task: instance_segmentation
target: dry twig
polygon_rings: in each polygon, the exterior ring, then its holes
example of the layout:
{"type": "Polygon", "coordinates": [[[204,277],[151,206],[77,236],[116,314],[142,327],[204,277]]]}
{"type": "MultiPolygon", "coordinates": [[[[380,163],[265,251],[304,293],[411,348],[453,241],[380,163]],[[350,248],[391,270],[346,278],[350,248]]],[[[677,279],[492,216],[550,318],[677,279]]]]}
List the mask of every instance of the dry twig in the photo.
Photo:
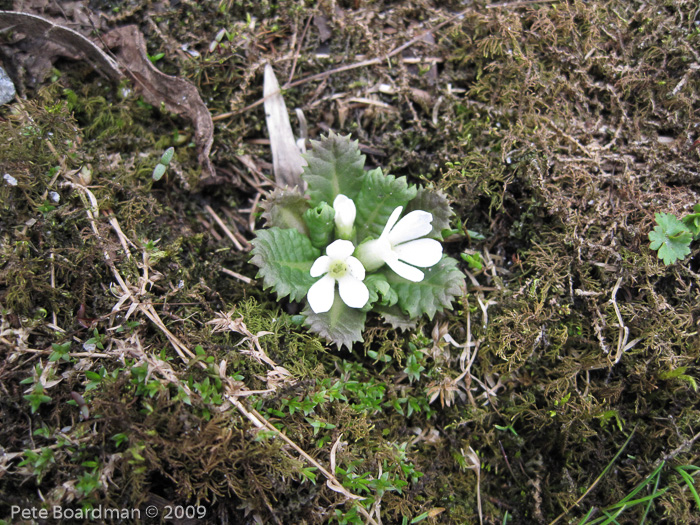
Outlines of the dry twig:
{"type": "Polygon", "coordinates": [[[233,243],[239,251],[243,251],[244,249],[242,245],[223,221],[209,205],[205,205],[205,209],[212,217],[217,223],[233,243]]]}

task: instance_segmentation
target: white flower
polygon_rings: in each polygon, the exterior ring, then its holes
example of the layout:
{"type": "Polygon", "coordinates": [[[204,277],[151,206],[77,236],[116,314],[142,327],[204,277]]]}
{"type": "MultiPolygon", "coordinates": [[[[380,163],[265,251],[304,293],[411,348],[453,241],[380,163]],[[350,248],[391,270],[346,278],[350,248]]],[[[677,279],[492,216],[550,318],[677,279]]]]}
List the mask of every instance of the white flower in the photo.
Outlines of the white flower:
{"type": "Polygon", "coordinates": [[[333,203],[333,207],[335,211],[336,237],[343,239],[351,239],[353,227],[356,216],[356,208],[354,203],[350,198],[340,193],[335,199],[333,203]]]}
{"type": "Polygon", "coordinates": [[[419,210],[412,211],[399,221],[397,221],[404,207],[399,206],[393,212],[387,222],[381,235],[378,239],[369,241],[359,246],[357,250],[357,256],[368,271],[372,271],[379,268],[385,263],[401,277],[414,282],[419,282],[423,280],[425,274],[414,266],[426,268],[437,264],[442,257],[442,246],[437,240],[426,238],[420,238],[431,232],[433,217],[431,213],[419,210]]]}
{"type": "Polygon", "coordinates": [[[355,249],[352,242],[340,239],[333,242],[326,249],[326,254],[316,259],[310,270],[311,277],[324,276],[311,286],[307,296],[311,309],[316,313],[327,312],[332,307],[335,296],[335,283],[338,282],[339,295],[345,304],[353,308],[363,308],[369,299],[369,292],[367,286],[362,282],[365,276],[365,269],[360,261],[351,255],[355,249]]]}

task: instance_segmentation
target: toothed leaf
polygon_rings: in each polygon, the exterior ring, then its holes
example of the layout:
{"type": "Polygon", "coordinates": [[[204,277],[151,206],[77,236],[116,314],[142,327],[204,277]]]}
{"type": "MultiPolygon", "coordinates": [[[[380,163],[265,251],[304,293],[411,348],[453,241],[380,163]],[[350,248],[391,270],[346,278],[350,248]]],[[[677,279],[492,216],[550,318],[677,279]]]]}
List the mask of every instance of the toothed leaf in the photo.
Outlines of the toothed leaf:
{"type": "Polygon", "coordinates": [[[397,305],[389,307],[385,306],[376,306],[373,310],[381,315],[384,321],[392,326],[392,328],[404,331],[415,329],[417,323],[416,320],[412,320],[407,314],[403,313],[397,305]]]}
{"type": "Polygon", "coordinates": [[[358,244],[370,236],[378,238],[381,234],[392,212],[399,206],[406,206],[408,202],[416,196],[417,190],[414,185],[409,185],[405,177],[396,178],[392,175],[384,175],[381,169],[377,168],[366,173],[358,196],[355,203],[357,210],[356,227],[358,244]]]}
{"type": "Polygon", "coordinates": [[[309,330],[334,343],[340,348],[345,345],[350,350],[354,342],[363,341],[362,334],[367,314],[363,310],[348,307],[342,300],[336,290],[333,305],[328,312],[317,314],[307,307],[302,313],[306,318],[305,323],[309,328],[309,330]]]}
{"type": "Polygon", "coordinates": [[[282,229],[274,227],[269,229],[258,231],[256,238],[252,242],[253,246],[251,262],[260,268],[257,277],[263,277],[264,289],[273,288],[280,298],[289,296],[291,300],[297,301],[304,298],[312,284],[317,280],[310,276],[310,269],[315,260],[320,256],[320,251],[311,244],[309,238],[294,229],[282,229]]]}
{"type": "Polygon", "coordinates": [[[392,288],[398,295],[398,305],[411,319],[426,314],[432,320],[436,312],[451,308],[451,304],[454,298],[461,295],[464,282],[462,273],[457,267],[457,261],[444,255],[440,262],[432,267],[423,269],[424,279],[419,282],[411,282],[399,276],[388,268],[382,270],[392,288]]]}
{"type": "Polygon", "coordinates": [[[364,168],[365,156],[360,154],[357,141],[351,141],[349,136],[342,136],[332,133],[328,137],[318,141],[311,141],[312,151],[306,154],[305,158],[308,164],[304,169],[302,177],[308,184],[308,191],[312,206],[316,206],[322,202],[333,203],[336,196],[342,193],[354,201],[358,195],[364,174],[364,168]]]}
{"type": "Polygon", "coordinates": [[[454,215],[446,195],[441,191],[430,188],[421,188],[418,189],[417,194],[408,204],[404,213],[406,214],[416,210],[422,210],[430,212],[433,216],[432,226],[433,230],[426,236],[438,240],[442,240],[442,231],[450,229],[450,219],[454,215]]]}
{"type": "Polygon", "coordinates": [[[297,230],[304,235],[308,235],[309,233],[306,223],[303,219],[304,212],[310,208],[309,203],[299,191],[278,188],[272,192],[268,198],[260,204],[264,211],[262,217],[266,222],[265,226],[268,228],[275,227],[286,229],[292,228],[297,230]]]}

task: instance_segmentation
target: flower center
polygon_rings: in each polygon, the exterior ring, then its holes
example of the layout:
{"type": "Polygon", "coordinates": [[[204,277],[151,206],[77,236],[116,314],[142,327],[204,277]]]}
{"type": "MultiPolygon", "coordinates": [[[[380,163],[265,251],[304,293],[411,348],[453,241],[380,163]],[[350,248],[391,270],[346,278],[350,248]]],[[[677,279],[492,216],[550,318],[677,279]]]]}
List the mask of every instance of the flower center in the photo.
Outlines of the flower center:
{"type": "Polygon", "coordinates": [[[328,274],[333,278],[336,279],[342,278],[348,272],[348,267],[345,261],[341,260],[335,260],[330,265],[328,274]]]}

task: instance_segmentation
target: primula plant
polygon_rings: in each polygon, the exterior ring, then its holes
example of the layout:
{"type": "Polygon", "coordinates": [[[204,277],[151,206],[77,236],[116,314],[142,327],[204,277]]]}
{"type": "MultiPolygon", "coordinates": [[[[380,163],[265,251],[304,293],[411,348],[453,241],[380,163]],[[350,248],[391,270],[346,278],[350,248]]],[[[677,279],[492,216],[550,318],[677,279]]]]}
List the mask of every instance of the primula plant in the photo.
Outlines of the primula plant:
{"type": "Polygon", "coordinates": [[[318,142],[312,142],[313,150],[306,156],[307,164],[301,177],[309,187],[304,195],[297,189],[277,189],[263,205],[267,228],[257,232],[251,262],[257,266],[265,288],[272,288],[280,298],[307,302],[302,314],[309,329],[340,346],[350,347],[354,341],[362,341],[362,332],[369,312],[376,312],[394,327],[408,328],[420,316],[425,314],[432,319],[435,313],[451,307],[452,300],[461,293],[464,281],[456,260],[443,254],[441,233],[448,228],[452,212],[446,197],[439,192],[409,184],[405,178],[384,174],[380,168],[364,171],[365,156],[361,155],[357,143],[346,137],[332,134],[318,142]]]}

